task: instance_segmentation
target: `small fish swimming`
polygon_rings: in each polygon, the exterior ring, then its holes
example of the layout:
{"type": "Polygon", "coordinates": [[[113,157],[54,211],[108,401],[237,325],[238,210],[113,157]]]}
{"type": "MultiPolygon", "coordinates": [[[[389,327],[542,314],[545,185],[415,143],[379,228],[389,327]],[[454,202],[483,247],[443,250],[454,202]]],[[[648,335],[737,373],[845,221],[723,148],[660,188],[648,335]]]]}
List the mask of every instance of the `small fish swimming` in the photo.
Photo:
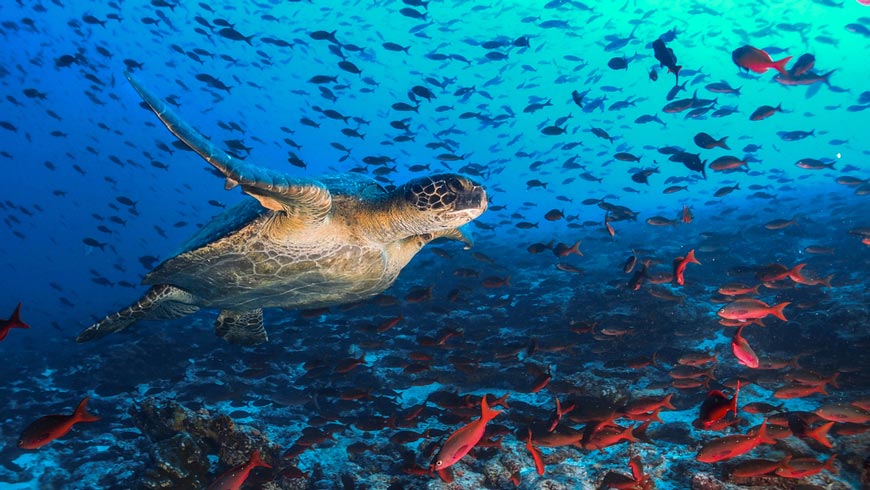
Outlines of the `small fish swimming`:
{"type": "Polygon", "coordinates": [[[82,422],[94,422],[101,419],[89,413],[86,408],[89,397],[85,397],[79,404],[73,414],[69,415],[49,415],[41,417],[29,425],[22,433],[18,441],[18,447],[24,449],[37,449],[67,434],[71,429],[74,424],[82,422]]]}

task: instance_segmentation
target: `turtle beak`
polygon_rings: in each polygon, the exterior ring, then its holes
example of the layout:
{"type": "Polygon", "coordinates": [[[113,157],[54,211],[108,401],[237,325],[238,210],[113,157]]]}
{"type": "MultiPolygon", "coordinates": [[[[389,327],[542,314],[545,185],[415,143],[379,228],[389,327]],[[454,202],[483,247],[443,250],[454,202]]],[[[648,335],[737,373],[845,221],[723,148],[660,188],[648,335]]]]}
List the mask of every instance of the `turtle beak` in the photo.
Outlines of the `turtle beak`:
{"type": "Polygon", "coordinates": [[[457,196],[455,205],[455,209],[459,210],[468,209],[479,209],[481,213],[486,210],[487,204],[487,198],[485,189],[481,186],[475,184],[470,190],[457,196]]]}

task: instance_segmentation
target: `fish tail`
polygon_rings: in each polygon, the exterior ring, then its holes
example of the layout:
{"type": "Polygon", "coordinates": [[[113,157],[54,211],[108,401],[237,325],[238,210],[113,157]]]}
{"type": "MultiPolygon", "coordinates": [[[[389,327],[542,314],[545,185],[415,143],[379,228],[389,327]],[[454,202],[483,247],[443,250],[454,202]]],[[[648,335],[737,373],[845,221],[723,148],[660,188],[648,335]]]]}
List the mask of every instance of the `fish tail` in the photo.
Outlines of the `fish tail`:
{"type": "Polygon", "coordinates": [[[675,406],[671,404],[671,399],[673,395],[672,393],[666,396],[663,400],[661,405],[660,408],[667,408],[671,410],[675,410],[675,406]]]}
{"type": "Polygon", "coordinates": [[[698,265],[702,265],[695,257],[694,253],[694,249],[693,249],[687,254],[686,259],[687,263],[689,262],[694,263],[698,265]]]}
{"type": "Polygon", "coordinates": [[[831,384],[831,385],[836,388],[840,388],[836,380],[839,376],[841,371],[837,371],[827,379],[825,380],[827,384],[831,384]]]}
{"type": "Polygon", "coordinates": [[[788,273],[788,277],[792,279],[795,283],[805,284],[809,281],[801,274],[802,269],[806,266],[806,263],[801,263],[794,266],[788,273]]]}
{"type": "Polygon", "coordinates": [[[760,428],[756,437],[761,444],[775,444],[777,440],[771,438],[767,430],[767,423],[766,418],[760,427],[760,428]]]}
{"type": "Polygon", "coordinates": [[[823,469],[827,469],[830,473],[837,474],[838,472],[837,468],[833,465],[836,459],[837,455],[837,453],[833,453],[828,459],[825,463],[823,467],[823,469]]]}
{"type": "Polygon", "coordinates": [[[785,66],[792,58],[792,56],[789,56],[783,59],[773,63],[773,67],[777,70],[784,76],[789,76],[789,74],[785,67],[785,66]]]}
{"type": "Polygon", "coordinates": [[[87,410],[87,403],[89,400],[89,396],[83,399],[79,404],[76,409],[73,415],[73,419],[76,422],[94,422],[100,420],[100,418],[91,414],[87,410]]]}
{"type": "Polygon", "coordinates": [[[481,400],[481,420],[485,423],[491,420],[501,413],[501,411],[494,410],[489,407],[486,401],[486,395],[481,400]]]}
{"type": "Polygon", "coordinates": [[[579,240],[571,247],[570,252],[583,257],[583,253],[579,250],[580,243],[581,245],[581,240],[579,240]]]}
{"type": "Polygon", "coordinates": [[[30,327],[29,325],[21,320],[20,312],[22,304],[19,302],[10,318],[9,317],[8,324],[9,328],[16,328],[29,329],[30,327]]]}
{"type": "Polygon", "coordinates": [[[248,464],[251,468],[258,467],[271,468],[271,466],[261,459],[260,455],[259,450],[255,450],[252,454],[250,460],[248,464]]]}
{"type": "Polygon", "coordinates": [[[827,448],[833,448],[832,444],[828,438],[828,433],[830,429],[835,423],[831,421],[824,424],[816,428],[809,430],[807,434],[809,437],[816,441],[823,446],[827,448]]]}
{"type": "Polygon", "coordinates": [[[785,307],[791,304],[790,302],[784,302],[771,307],[769,313],[784,321],[788,321],[785,316],[783,311],[785,307]]]}

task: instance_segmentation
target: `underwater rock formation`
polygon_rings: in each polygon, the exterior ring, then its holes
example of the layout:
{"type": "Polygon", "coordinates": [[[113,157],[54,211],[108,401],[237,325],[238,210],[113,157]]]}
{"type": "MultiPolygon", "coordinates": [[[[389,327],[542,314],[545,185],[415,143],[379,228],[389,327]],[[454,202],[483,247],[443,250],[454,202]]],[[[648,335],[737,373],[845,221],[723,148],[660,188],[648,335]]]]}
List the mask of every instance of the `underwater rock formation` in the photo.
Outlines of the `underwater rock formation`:
{"type": "MultiPolygon", "coordinates": [[[[132,406],[129,413],[135,424],[154,444],[147,467],[129,487],[141,489],[197,490],[205,487],[223,471],[230,467],[244,463],[254,450],[259,450],[266,460],[271,461],[278,450],[263,434],[255,429],[236,425],[232,419],[225,415],[213,415],[205,410],[191,411],[173,401],[165,401],[149,398],[139,404],[132,406]],[[210,472],[208,457],[211,453],[217,455],[220,463],[219,467],[210,472]]],[[[292,488],[274,483],[270,488],[277,489],[292,488]]]]}

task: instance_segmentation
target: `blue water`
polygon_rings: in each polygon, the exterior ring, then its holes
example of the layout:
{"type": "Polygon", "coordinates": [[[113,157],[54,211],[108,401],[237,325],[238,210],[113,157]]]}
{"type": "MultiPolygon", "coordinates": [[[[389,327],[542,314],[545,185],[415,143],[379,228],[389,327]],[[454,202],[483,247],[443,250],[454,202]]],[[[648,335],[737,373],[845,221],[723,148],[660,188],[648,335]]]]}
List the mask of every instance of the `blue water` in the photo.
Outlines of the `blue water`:
{"type": "MultiPolygon", "coordinates": [[[[7,2],[0,7],[0,86],[0,160],[3,170],[0,319],[22,302],[22,318],[31,329],[13,329],[0,345],[7,365],[0,375],[4,421],[0,426],[0,488],[135,488],[154,459],[156,441],[141,434],[129,411],[150,397],[226,415],[266,435],[273,446],[268,461],[297,466],[309,476],[292,480],[258,469],[249,488],[294,488],[308,479],[347,487],[339,475],[349,474],[358,488],[439,488],[438,477],[407,475],[407,450],[418,467],[432,462],[424,452],[479,413],[475,402],[461,419],[430,401],[412,430],[433,432],[417,443],[390,443],[395,426],[366,432],[353,427],[364,416],[388,417],[440,390],[476,395],[514,393],[496,422],[505,434],[501,449],[477,450],[455,467],[465,488],[514,488],[508,476],[520,467],[524,489],[550,478],[571,488],[594,488],[608,470],[628,473],[629,448],[623,443],[602,452],[546,447],[547,474],[539,479],[525,445],[525,426],[550,417],[554,397],[595,396],[623,404],[626,397],[675,395],[677,410],[661,413],[668,429],[687,428],[685,441],[658,437],[654,422],[650,441],[632,444],[659,488],[688,488],[693,472],[722,476],[731,463],[704,464],[693,461],[700,444],[722,435],[690,427],[708,388],[676,389],[666,372],[689,350],[717,353],[715,389],[745,380],[740,402],[778,402],[772,394],[797,367],[758,371],[738,364],[729,347],[733,330],[718,325],[719,287],[730,282],[757,284],[759,267],[804,263],[807,278],[833,276],[830,288],[784,280],[756,296],[770,305],[788,301],[787,322],[767,318],[767,328],[748,327],[744,334],[760,357],[799,358],[800,368],[827,376],[839,371],[839,387],[784,404],[782,411],[812,411],[829,402],[859,403],[870,395],[867,357],[868,261],[870,172],[868,160],[870,9],[853,1],[715,5],[648,2],[432,2],[425,8],[410,2],[178,2],[56,2],[7,2]],[[491,208],[470,225],[476,244],[469,252],[453,241],[426,246],[385,294],[398,298],[397,306],[365,305],[313,315],[267,310],[270,344],[244,348],[230,345],[211,333],[215,310],[173,321],[144,323],[90,344],[74,343],[79,330],[140,298],[142,277],[220,211],[246,198],[237,188],[228,192],[202,159],[180,148],[123,77],[129,67],[136,78],[218,146],[240,139],[245,162],[303,178],[350,171],[378,175],[366,156],[390,157],[384,187],[435,172],[461,172],[487,187],[491,208]],[[773,80],[775,69],[760,74],[739,70],[730,53],[743,44],[766,50],[774,60],[812,53],[817,75],[833,71],[827,83],[787,86],[773,80]],[[86,394],[100,422],[76,425],[70,434],[32,453],[15,447],[21,430],[44,414],[69,413],[86,394]],[[694,119],[662,111],[676,78],[655,60],[650,43],[674,28],[667,42],[682,69],[677,99],[717,99],[709,112],[694,119]],[[702,265],[688,265],[685,286],[644,284],[633,292],[623,265],[634,249],[653,275],[672,272],[671,261],[693,249],[702,265]],[[282,463],[282,456],[318,412],[341,425],[332,439],[282,463]],[[658,150],[677,146],[707,162],[729,154],[749,163],[730,173],[706,169],[706,179],[658,150]],[[304,361],[334,362],[365,354],[366,363],[349,374],[304,370],[304,361]],[[530,254],[529,245],[579,241],[583,255],[530,254]],[[730,150],[699,148],[692,140],[699,131],[727,140],[730,150]],[[628,207],[637,219],[611,222],[598,201],[628,207]],[[582,322],[631,331],[619,336],[572,332],[582,322]],[[401,373],[415,350],[432,356],[421,374],[401,373]],[[654,355],[662,362],[637,370],[625,367],[628,358],[654,355]],[[352,387],[371,391],[370,398],[343,402],[336,394],[352,387]],[[528,393],[535,377],[550,368],[552,383],[539,393],[528,393]],[[461,332],[438,347],[420,341],[450,329],[461,332]],[[758,122],[748,116],[762,104],[783,109],[758,122]],[[378,453],[347,454],[347,444],[372,443],[378,453]],[[410,303],[408,293],[432,286],[432,300],[410,303]],[[385,334],[372,331],[381,321],[402,315],[403,319],[385,334]],[[707,86],[720,81],[740,90],[740,94],[712,93],[707,86]],[[248,41],[220,36],[221,18],[248,41]],[[778,132],[813,131],[807,138],[786,142],[778,132]],[[647,224],[655,215],[677,221],[672,227],[647,224]],[[628,58],[627,70],[611,70],[609,59],[628,58]],[[800,168],[802,158],[826,162],[821,169],[800,168]],[[650,295],[663,290],[683,297],[678,303],[650,295]],[[207,86],[202,74],[221,80],[228,91],[207,86]],[[412,94],[415,85],[433,92],[431,102],[412,94]],[[341,55],[362,71],[359,75],[340,68],[341,55]],[[311,37],[315,31],[334,32],[336,43],[311,37]],[[561,117],[564,134],[542,134],[561,117]],[[764,227],[777,219],[795,221],[782,229],[764,227]],[[645,185],[631,175],[655,168],[645,185]],[[315,75],[337,77],[334,83],[312,84],[315,75]],[[351,119],[345,122],[324,116],[330,108],[351,119]],[[619,151],[640,157],[635,163],[615,159],[619,151]],[[543,216],[554,208],[566,217],[551,222],[543,216]],[[304,169],[287,162],[291,151],[307,165],[304,169]],[[716,190],[736,184],[740,189],[716,198],[716,190]],[[574,91],[586,92],[581,108],[571,98],[574,91]],[[613,142],[593,135],[591,128],[606,130],[613,142]],[[413,111],[395,111],[398,102],[419,106],[413,111]],[[510,285],[483,287],[489,276],[510,285]],[[723,106],[736,109],[731,115],[712,117],[723,106]],[[607,51],[605,46],[620,38],[625,46],[607,51]],[[635,122],[646,114],[662,122],[635,122]],[[671,184],[688,188],[663,194],[671,184]],[[694,217],[682,223],[684,206],[694,217]],[[408,50],[390,51],[387,41],[408,50]]],[[[859,488],[868,435],[833,435],[833,449],[807,445],[796,438],[752,452],[753,457],[838,457],[839,471],[834,488],[859,488]]],[[[248,459],[249,449],[228,458],[210,447],[210,464],[200,480],[206,485],[227,468],[248,459]]],[[[733,433],[744,433],[763,416],[741,413],[748,420],[733,433]]]]}

